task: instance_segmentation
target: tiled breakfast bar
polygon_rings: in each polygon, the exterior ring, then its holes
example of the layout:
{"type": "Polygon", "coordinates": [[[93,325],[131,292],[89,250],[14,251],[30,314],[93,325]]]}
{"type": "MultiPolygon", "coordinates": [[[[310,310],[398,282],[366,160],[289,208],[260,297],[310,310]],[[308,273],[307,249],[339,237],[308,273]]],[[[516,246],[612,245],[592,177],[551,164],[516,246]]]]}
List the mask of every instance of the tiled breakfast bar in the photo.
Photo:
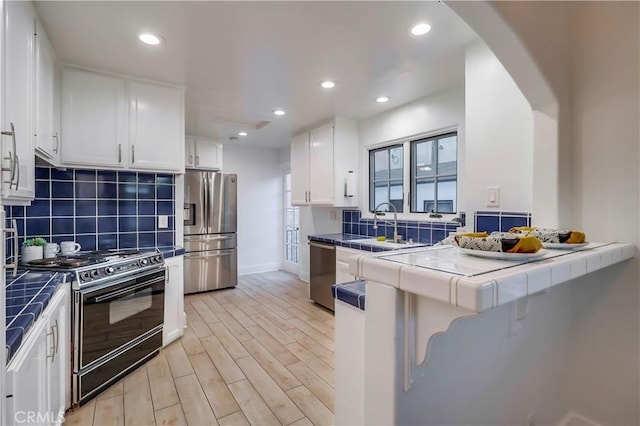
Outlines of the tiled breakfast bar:
{"type": "MultiPolygon", "coordinates": [[[[572,292],[579,292],[588,275],[623,262],[634,257],[634,245],[622,243],[591,243],[576,250],[545,249],[539,257],[514,260],[488,259],[465,254],[456,247],[446,245],[351,257],[351,267],[362,281],[334,287],[334,296],[349,308],[336,310],[336,342],[340,330],[351,330],[353,335],[343,337],[343,342],[362,341],[363,351],[354,358],[354,348],[345,343],[341,346],[336,343],[336,371],[362,375],[365,385],[355,393],[348,379],[336,383],[336,424],[359,422],[366,424],[440,424],[447,418],[464,425],[474,420],[481,424],[517,424],[522,416],[515,408],[497,420],[490,411],[472,419],[463,416],[474,410],[460,409],[470,401],[482,400],[484,404],[504,404],[516,392],[539,392],[540,383],[557,378],[560,372],[543,368],[545,357],[570,361],[562,346],[573,329],[566,313],[574,299],[572,292]],[[358,302],[365,297],[362,290],[366,291],[366,311],[358,302]],[[450,383],[456,383],[456,392],[450,393],[450,383]],[[573,285],[559,286],[568,281],[573,285]]],[[[606,287],[607,282],[598,282],[596,277],[596,285],[606,287]]],[[[538,413],[543,424],[545,413],[538,413]]]]}

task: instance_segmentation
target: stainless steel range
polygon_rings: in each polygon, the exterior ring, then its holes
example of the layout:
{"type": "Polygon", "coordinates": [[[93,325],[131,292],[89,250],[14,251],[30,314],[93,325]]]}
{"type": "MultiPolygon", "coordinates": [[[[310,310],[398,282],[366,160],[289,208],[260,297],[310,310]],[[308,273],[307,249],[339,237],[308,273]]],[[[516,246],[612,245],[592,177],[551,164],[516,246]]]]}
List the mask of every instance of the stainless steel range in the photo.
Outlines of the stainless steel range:
{"type": "Polygon", "coordinates": [[[135,368],[157,354],[162,344],[162,332],[164,316],[164,292],[166,276],[162,254],[154,251],[133,251],[109,251],[90,252],[42,260],[30,263],[30,269],[38,268],[68,271],[72,273],[72,333],[73,338],[72,391],[72,401],[74,408],[87,401],[135,368]]]}

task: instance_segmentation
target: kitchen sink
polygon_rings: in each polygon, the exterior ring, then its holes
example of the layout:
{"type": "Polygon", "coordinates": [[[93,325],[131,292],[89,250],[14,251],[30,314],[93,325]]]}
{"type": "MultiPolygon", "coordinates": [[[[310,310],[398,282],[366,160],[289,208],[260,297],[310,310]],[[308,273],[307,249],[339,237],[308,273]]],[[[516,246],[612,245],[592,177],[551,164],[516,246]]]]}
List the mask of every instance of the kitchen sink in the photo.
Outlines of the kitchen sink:
{"type": "Polygon", "coordinates": [[[394,242],[391,240],[379,241],[375,238],[365,238],[361,239],[348,240],[351,243],[366,244],[368,245],[389,248],[406,248],[423,245],[423,244],[412,242],[411,243],[407,241],[394,242]]]}

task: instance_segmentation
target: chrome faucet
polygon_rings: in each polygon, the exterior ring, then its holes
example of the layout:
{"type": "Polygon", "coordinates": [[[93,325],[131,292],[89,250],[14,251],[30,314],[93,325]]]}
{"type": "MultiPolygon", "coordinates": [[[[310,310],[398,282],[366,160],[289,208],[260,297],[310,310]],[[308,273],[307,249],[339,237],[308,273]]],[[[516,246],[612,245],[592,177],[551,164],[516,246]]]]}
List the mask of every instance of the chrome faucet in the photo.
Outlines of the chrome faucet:
{"type": "Polygon", "coordinates": [[[373,212],[374,218],[373,229],[377,229],[377,212],[379,207],[385,205],[389,206],[393,209],[394,215],[394,227],[393,242],[396,243],[400,242],[402,237],[398,234],[397,227],[397,210],[394,205],[388,202],[382,202],[375,207],[373,212]]]}

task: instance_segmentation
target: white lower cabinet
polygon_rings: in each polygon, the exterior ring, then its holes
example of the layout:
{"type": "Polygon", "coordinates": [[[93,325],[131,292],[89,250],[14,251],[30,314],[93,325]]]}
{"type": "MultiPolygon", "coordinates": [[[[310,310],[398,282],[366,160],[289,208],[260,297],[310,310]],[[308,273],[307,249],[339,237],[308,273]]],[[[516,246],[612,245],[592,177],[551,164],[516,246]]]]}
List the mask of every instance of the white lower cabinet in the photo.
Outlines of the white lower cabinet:
{"type": "Polygon", "coordinates": [[[184,282],[183,265],[184,261],[183,256],[175,256],[165,260],[167,279],[165,290],[165,308],[163,332],[163,346],[167,346],[170,343],[183,335],[185,323],[184,304],[184,282]]]}
{"type": "Polygon", "coordinates": [[[40,425],[61,424],[70,399],[69,332],[69,316],[70,293],[68,284],[63,284],[56,292],[45,310],[28,333],[24,342],[7,367],[7,416],[4,424],[27,424],[40,425]]]}
{"type": "Polygon", "coordinates": [[[358,250],[356,249],[342,247],[336,246],[336,283],[343,283],[355,280],[357,277],[352,268],[350,268],[349,261],[352,256],[371,256],[377,253],[358,250]]]}

